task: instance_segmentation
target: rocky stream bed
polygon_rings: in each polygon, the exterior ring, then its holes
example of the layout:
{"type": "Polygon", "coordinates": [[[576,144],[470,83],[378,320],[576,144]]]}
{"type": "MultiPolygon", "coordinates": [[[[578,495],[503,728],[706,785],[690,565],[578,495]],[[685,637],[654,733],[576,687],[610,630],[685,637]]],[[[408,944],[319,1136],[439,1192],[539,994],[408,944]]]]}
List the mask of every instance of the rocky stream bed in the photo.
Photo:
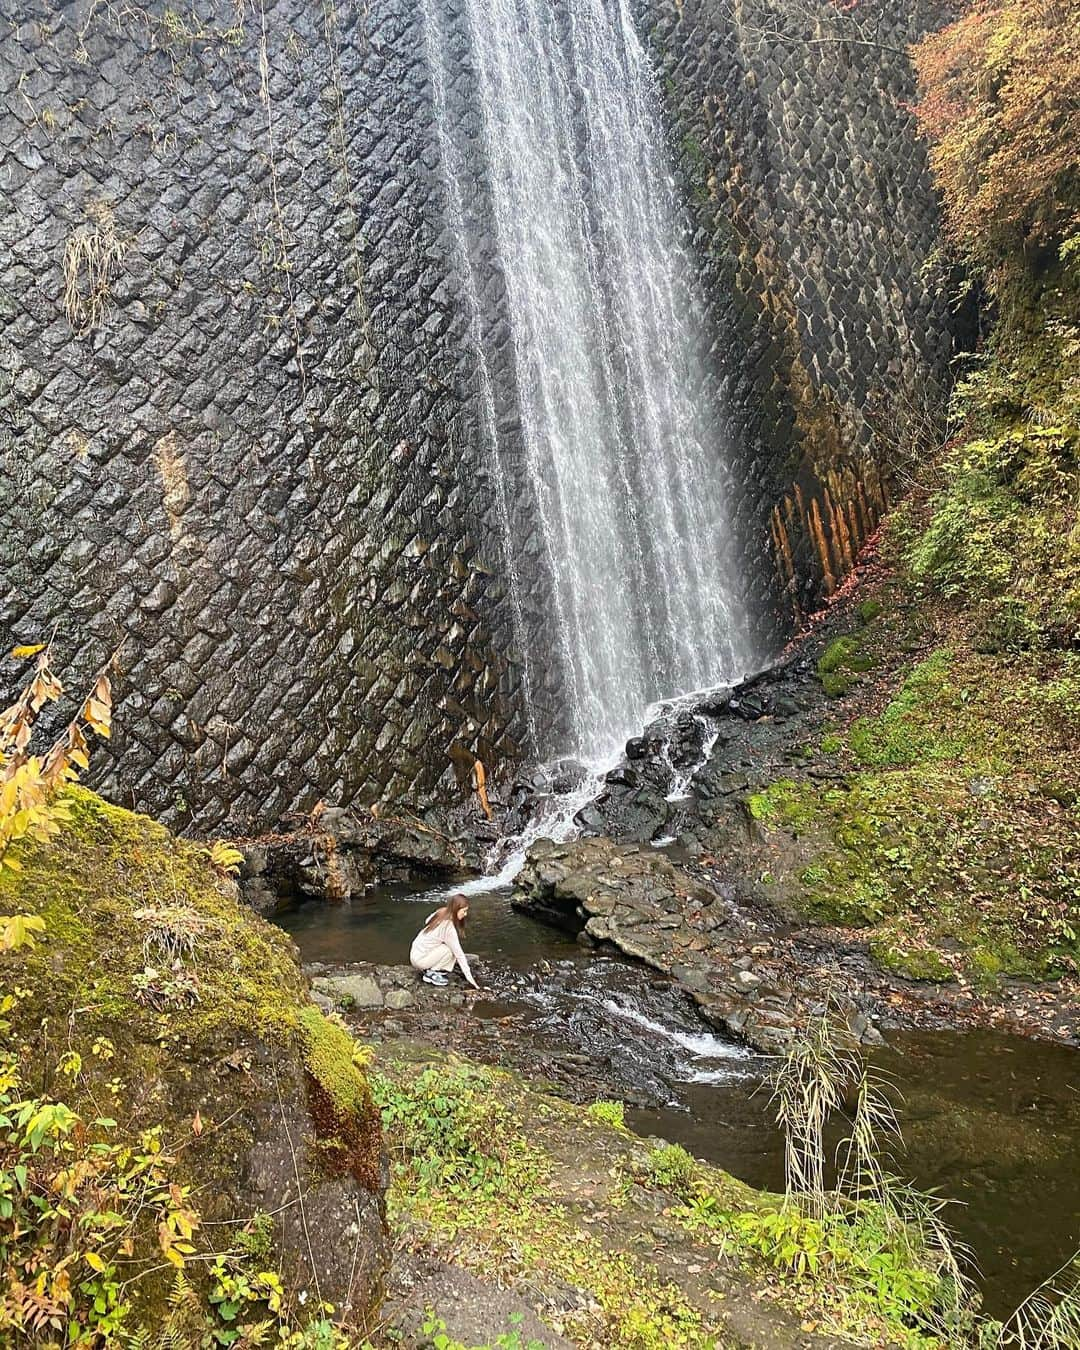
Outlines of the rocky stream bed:
{"type": "Polygon", "coordinates": [[[815,861],[802,828],[779,828],[760,805],[777,780],[849,788],[849,773],[821,746],[838,713],[821,677],[822,653],[853,624],[853,602],[843,600],[775,667],[730,690],[660,706],[618,761],[599,769],[567,761],[532,770],[493,796],[494,822],[465,807],[450,815],[396,819],[327,810],[249,855],[247,890],[265,910],[273,904],[300,946],[318,1003],[345,1013],[359,1036],[388,1048],[407,1043],[507,1067],[579,1103],[609,1097],[626,1103],[633,1127],[679,1141],[760,1188],[782,1184],[782,1150],[762,1087],[768,1063],[828,1003],[852,1035],[901,1085],[910,1151],[904,1166],[919,1180],[964,1200],[957,1226],[977,1250],[990,1311],[1003,1312],[1077,1246],[1080,1205],[1071,1148],[1080,1109],[1075,1051],[1080,1035],[1076,978],[915,978],[878,960],[873,933],[808,914],[778,879],[795,875],[815,861]],[[445,991],[423,986],[404,961],[412,935],[435,904],[460,887],[471,894],[469,940],[485,990],[477,996],[455,981],[445,991]],[[1053,1221],[1032,1215],[1032,1194],[1058,1195],[1053,1221]]]}

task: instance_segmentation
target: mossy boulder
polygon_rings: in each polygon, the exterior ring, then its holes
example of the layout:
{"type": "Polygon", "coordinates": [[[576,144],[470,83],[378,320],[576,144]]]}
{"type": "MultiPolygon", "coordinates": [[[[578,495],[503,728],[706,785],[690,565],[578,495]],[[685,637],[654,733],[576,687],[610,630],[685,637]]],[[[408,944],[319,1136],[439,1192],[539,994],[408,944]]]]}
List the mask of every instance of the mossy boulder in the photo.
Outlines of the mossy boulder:
{"type": "MultiPolygon", "coordinates": [[[[19,991],[10,1012],[10,1042],[25,1091],[60,1098],[88,1117],[110,1116],[121,1139],[156,1128],[199,1212],[199,1254],[225,1251],[257,1213],[273,1215],[271,1261],[295,1306],[314,1310],[327,1301],[347,1320],[360,1321],[377,1296],[388,1255],[383,1200],[386,1170],[378,1114],[371,1101],[363,1059],[347,1033],[310,1004],[291,940],[238,902],[235,882],[214,866],[207,848],[178,839],[147,818],[107,804],[90,791],[71,789],[72,821],[52,844],[20,849],[20,871],[0,870],[0,914],[36,914],[46,922],[38,945],[0,956],[0,991],[19,991]]],[[[165,1262],[161,1277],[140,1280],[133,1293],[138,1316],[149,1327],[157,1324],[173,1273],[165,1262]]],[[[191,1261],[193,1282],[208,1263],[191,1261]]]]}
{"type": "Polygon", "coordinates": [[[829,642],[821,654],[817,664],[817,672],[825,693],[829,698],[842,697],[858,681],[860,676],[873,667],[873,656],[863,648],[863,637],[858,634],[841,635],[829,642]]]}

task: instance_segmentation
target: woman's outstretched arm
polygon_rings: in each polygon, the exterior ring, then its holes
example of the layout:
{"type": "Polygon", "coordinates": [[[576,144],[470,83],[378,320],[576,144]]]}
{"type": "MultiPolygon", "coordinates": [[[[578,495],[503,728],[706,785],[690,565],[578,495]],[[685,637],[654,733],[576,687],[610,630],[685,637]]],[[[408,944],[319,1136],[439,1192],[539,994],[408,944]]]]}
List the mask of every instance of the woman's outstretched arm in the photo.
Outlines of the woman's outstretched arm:
{"type": "Polygon", "coordinates": [[[479,989],[479,985],[473,976],[467,958],[461,945],[456,927],[452,921],[447,920],[445,924],[447,931],[445,940],[465,978],[473,987],[479,989]]]}

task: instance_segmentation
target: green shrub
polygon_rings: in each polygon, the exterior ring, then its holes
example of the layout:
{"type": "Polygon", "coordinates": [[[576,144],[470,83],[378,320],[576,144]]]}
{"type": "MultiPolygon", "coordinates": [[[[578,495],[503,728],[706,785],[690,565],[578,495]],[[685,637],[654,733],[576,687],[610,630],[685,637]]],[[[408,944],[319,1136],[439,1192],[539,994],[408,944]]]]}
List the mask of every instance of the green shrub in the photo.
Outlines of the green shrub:
{"type": "Polygon", "coordinates": [[[692,1195],[697,1171],[697,1162],[683,1146],[665,1144],[655,1148],[649,1156],[648,1165],[648,1175],[651,1182],[658,1187],[668,1191],[682,1199],[687,1199],[692,1195]]]}
{"type": "Polygon", "coordinates": [[[961,386],[957,405],[971,420],[981,417],[989,434],[962,442],[947,452],[939,468],[946,485],[931,500],[931,517],[925,531],[908,546],[905,560],[912,578],[926,583],[937,593],[974,611],[981,631],[977,642],[986,651],[1016,650],[1040,644],[1067,647],[1080,638],[1080,540],[1076,520],[1076,503],[1080,490],[1080,428],[1066,421],[1039,425],[1059,410],[1060,392],[1050,394],[1050,408],[1016,377],[993,366],[961,386]],[[1011,390],[1015,408],[996,417],[987,408],[1005,395],[992,381],[997,377],[1011,390]]]}
{"type": "Polygon", "coordinates": [[[486,1088],[486,1071],[463,1065],[427,1067],[404,1089],[377,1075],[372,1078],[372,1093],[403,1166],[412,1171],[423,1186],[437,1186],[458,1197],[475,1190],[491,1196],[521,1185],[529,1170],[529,1156],[520,1124],[507,1106],[486,1088]]]}
{"type": "Polygon", "coordinates": [[[589,1116],[601,1123],[621,1129],[625,1129],[625,1107],[623,1101],[597,1100],[590,1105],[587,1109],[589,1116]]]}

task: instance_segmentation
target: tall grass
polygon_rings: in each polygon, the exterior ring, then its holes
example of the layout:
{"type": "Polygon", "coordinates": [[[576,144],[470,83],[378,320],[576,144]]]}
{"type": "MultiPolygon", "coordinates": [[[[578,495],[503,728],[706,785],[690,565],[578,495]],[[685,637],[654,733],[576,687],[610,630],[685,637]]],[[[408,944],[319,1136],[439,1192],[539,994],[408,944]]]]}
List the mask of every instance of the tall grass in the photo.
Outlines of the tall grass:
{"type": "Polygon", "coordinates": [[[983,1344],[993,1350],[1080,1350],[1080,1251],[1026,1298],[1006,1321],[993,1327],[989,1338],[984,1338],[983,1344]]]}
{"type": "Polygon", "coordinates": [[[1005,1322],[977,1317],[976,1266],[970,1249],[960,1242],[944,1215],[949,1201],[921,1190],[895,1173],[895,1156],[904,1146],[895,1088],[883,1074],[872,1068],[855,1044],[838,1009],[828,1003],[793,1042],[772,1073],[772,1102],[785,1138],[786,1185],[785,1205],[824,1225],[840,1224],[877,1233],[893,1258],[927,1276],[932,1295],[906,1322],[946,1345],[981,1350],[1080,1350],[1080,1256],[1079,1252],[1033,1292],[1005,1322]],[[831,1127],[841,1121],[844,1132],[831,1160],[826,1141],[831,1127]]]}
{"type": "Polygon", "coordinates": [[[818,1222],[874,1232],[892,1260],[912,1271],[922,1272],[931,1295],[913,1318],[926,1333],[960,1345],[972,1320],[976,1301],[970,1255],[943,1217],[947,1202],[908,1183],[894,1173],[894,1155],[903,1145],[895,1087],[863,1058],[838,1010],[828,1003],[794,1041],[772,1075],[772,1101],[785,1138],[786,1184],[785,1203],[818,1222]],[[843,1135],[830,1159],[826,1139],[831,1125],[843,1120],[843,1135]]]}

